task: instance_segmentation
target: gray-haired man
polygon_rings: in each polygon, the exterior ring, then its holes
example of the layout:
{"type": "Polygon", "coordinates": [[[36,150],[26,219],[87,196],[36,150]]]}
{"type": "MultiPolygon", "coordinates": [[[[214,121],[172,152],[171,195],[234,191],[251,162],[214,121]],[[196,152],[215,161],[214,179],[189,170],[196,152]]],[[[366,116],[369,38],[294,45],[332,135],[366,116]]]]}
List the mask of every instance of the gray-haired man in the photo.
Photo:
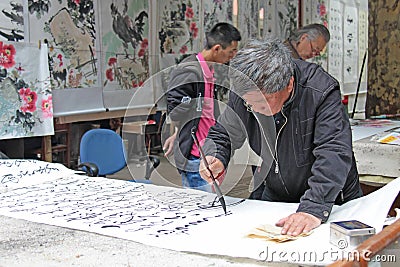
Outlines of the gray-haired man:
{"type": "Polygon", "coordinates": [[[326,46],[330,39],[330,34],[328,29],[324,25],[320,24],[309,24],[293,31],[285,42],[285,43],[291,51],[294,58],[299,59],[309,59],[320,55],[324,51],[326,46]]]}
{"type": "MultiPolygon", "coordinates": [[[[279,220],[276,224],[283,227],[281,233],[296,236],[317,227],[328,219],[333,205],[340,204],[362,196],[356,165],[352,149],[352,137],[348,117],[342,106],[339,83],[319,66],[305,61],[292,58],[289,50],[280,40],[271,38],[264,41],[250,41],[231,61],[231,78],[233,90],[230,95],[228,107],[221,115],[217,124],[210,129],[204,148],[211,171],[216,175],[227,168],[232,152],[241,147],[246,138],[254,152],[260,156],[263,161],[260,167],[253,166],[254,188],[251,198],[269,201],[288,202],[299,202],[297,212],[279,220]]],[[[202,164],[200,173],[204,180],[211,182],[209,173],[202,164]]]]}

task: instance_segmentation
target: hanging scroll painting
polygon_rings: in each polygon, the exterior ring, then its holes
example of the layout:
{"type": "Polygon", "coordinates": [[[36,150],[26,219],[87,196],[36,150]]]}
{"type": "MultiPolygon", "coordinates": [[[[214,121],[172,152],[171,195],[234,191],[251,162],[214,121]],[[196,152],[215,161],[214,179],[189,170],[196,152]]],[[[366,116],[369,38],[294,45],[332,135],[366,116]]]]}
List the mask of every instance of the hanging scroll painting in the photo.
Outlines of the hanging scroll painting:
{"type": "Polygon", "coordinates": [[[343,81],[345,83],[351,83],[357,81],[358,71],[358,19],[357,8],[353,6],[348,6],[344,9],[343,28],[343,39],[344,43],[343,64],[344,64],[343,81]]]}
{"type": "Polygon", "coordinates": [[[263,36],[270,35],[274,35],[276,34],[275,23],[275,19],[276,1],[263,0],[261,1],[260,2],[260,8],[264,8],[263,27],[263,36]]]}
{"type": "Polygon", "coordinates": [[[302,19],[301,23],[302,25],[306,25],[311,24],[313,20],[312,17],[312,12],[311,8],[312,6],[312,1],[314,0],[303,0],[302,5],[302,19]]]}
{"type": "Polygon", "coordinates": [[[0,2],[0,10],[2,11],[0,14],[0,41],[13,41],[17,42],[20,41],[24,41],[24,31],[23,8],[23,0],[5,1],[4,0],[0,2]]]}
{"type": "MultiPolygon", "coordinates": [[[[210,31],[212,27],[216,24],[220,22],[227,22],[232,24],[233,0],[203,0],[204,14],[204,33],[210,31]]],[[[218,95],[217,98],[220,100],[226,100],[228,96],[229,80],[226,65],[215,64],[214,71],[216,91],[218,95]]]]}
{"type": "Polygon", "coordinates": [[[334,77],[342,84],[343,78],[343,43],[342,24],[342,20],[343,8],[341,2],[333,0],[330,2],[329,13],[329,29],[331,37],[329,44],[329,51],[328,49],[329,56],[328,72],[334,77]]]}
{"type": "Polygon", "coordinates": [[[249,39],[254,39],[258,37],[258,27],[259,19],[258,15],[259,13],[259,9],[258,0],[247,0],[243,1],[238,1],[238,28],[240,31],[242,39],[240,43],[240,47],[243,47],[247,43],[249,39]]]}
{"type": "MultiPolygon", "coordinates": [[[[369,13],[364,10],[359,10],[358,25],[358,52],[359,54],[358,59],[359,70],[361,71],[362,66],[363,62],[363,59],[366,54],[365,54],[368,50],[368,14],[369,13]]],[[[361,76],[363,82],[366,82],[367,78],[367,74],[366,76],[364,72],[364,75],[361,76]]]]}
{"type": "Polygon", "coordinates": [[[48,66],[47,47],[44,45],[39,48],[35,45],[19,42],[0,42],[0,139],[5,139],[38,136],[50,135],[54,134],[53,125],[53,120],[52,97],[50,83],[50,76],[48,66]]]}
{"type": "Polygon", "coordinates": [[[175,64],[180,62],[187,55],[198,52],[201,48],[200,39],[200,34],[201,32],[199,20],[199,1],[181,0],[171,0],[167,1],[158,1],[158,9],[160,12],[160,19],[157,31],[158,39],[158,46],[160,58],[160,68],[164,69],[175,64]]]}
{"type": "Polygon", "coordinates": [[[281,39],[285,39],[289,37],[290,33],[298,27],[298,1],[296,0],[282,1],[284,0],[277,0],[277,23],[278,27],[277,36],[281,38],[281,39]]]}
{"type": "Polygon", "coordinates": [[[204,23],[205,27],[204,28],[205,32],[209,31],[216,23],[221,22],[225,22],[232,23],[233,0],[205,0],[203,1],[204,13],[204,23]]]}
{"type": "Polygon", "coordinates": [[[30,33],[29,41],[34,43],[40,41],[48,44],[49,50],[49,65],[52,85],[54,89],[76,88],[84,88],[97,86],[98,82],[98,65],[96,43],[95,6],[94,0],[84,0],[78,1],[70,0],[48,1],[41,0],[35,1],[28,0],[28,6],[30,33]]]}
{"type": "MultiPolygon", "coordinates": [[[[326,27],[331,31],[330,26],[329,24],[328,26],[328,19],[329,11],[328,13],[329,4],[327,1],[321,0],[310,0],[306,2],[308,6],[306,10],[309,10],[310,14],[307,14],[308,20],[307,19],[308,24],[315,23],[322,24],[326,27]]],[[[321,54],[320,56],[317,56],[311,59],[308,60],[321,66],[326,70],[328,69],[328,56],[331,40],[332,42],[332,35],[329,44],[321,54]]]]}
{"type": "Polygon", "coordinates": [[[263,8],[264,14],[262,22],[263,24],[263,32],[262,37],[269,35],[275,36],[283,40],[289,36],[290,32],[298,27],[298,1],[291,0],[289,1],[275,0],[277,1],[261,0],[260,3],[260,8],[263,8]]]}
{"type": "Polygon", "coordinates": [[[148,1],[136,0],[115,0],[111,2],[101,2],[100,11],[101,9],[101,18],[100,25],[102,32],[102,66],[102,78],[105,91],[137,88],[142,85],[150,76],[149,66],[149,10],[148,1]]]}

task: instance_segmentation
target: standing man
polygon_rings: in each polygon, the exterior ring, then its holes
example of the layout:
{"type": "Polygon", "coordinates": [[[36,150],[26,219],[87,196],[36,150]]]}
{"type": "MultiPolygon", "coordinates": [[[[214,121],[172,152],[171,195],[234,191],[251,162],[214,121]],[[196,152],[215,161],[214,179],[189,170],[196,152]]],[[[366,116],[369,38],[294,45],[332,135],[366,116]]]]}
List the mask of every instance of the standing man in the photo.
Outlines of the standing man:
{"type": "MultiPolygon", "coordinates": [[[[264,42],[254,40],[241,50],[231,62],[231,82],[233,91],[230,95],[228,106],[219,118],[217,124],[210,129],[204,148],[207,160],[214,175],[218,174],[227,167],[233,151],[241,147],[247,137],[253,151],[260,156],[263,161],[260,167],[253,167],[254,190],[251,198],[270,201],[299,203],[297,211],[278,221],[275,225],[282,226],[282,233],[296,236],[304,232],[308,232],[328,220],[333,204],[340,204],[362,196],[352,145],[352,137],[349,120],[342,106],[339,83],[318,65],[301,60],[292,59],[290,52],[279,39],[268,39],[264,42]]],[[[201,176],[211,183],[210,173],[204,168],[203,161],[200,167],[201,176]]]]}
{"type": "Polygon", "coordinates": [[[321,52],[324,51],[326,46],[330,39],[330,34],[328,29],[324,25],[320,24],[309,24],[292,32],[289,37],[285,42],[285,43],[291,51],[293,58],[306,60],[320,55],[321,52]]]}
{"type": "Polygon", "coordinates": [[[208,133],[209,128],[214,125],[219,113],[214,84],[214,69],[213,65],[217,63],[222,64],[228,63],[237,53],[238,43],[241,39],[241,35],[235,27],[228,23],[217,23],[206,35],[206,46],[200,53],[191,55],[183,60],[171,74],[168,88],[167,99],[167,111],[173,124],[176,125],[176,131],[171,137],[167,139],[164,145],[165,155],[167,156],[174,150],[175,163],[178,170],[182,177],[182,183],[183,187],[195,188],[206,191],[212,191],[207,182],[200,177],[199,171],[200,157],[198,148],[197,148],[191,135],[193,131],[201,144],[208,133]]]}

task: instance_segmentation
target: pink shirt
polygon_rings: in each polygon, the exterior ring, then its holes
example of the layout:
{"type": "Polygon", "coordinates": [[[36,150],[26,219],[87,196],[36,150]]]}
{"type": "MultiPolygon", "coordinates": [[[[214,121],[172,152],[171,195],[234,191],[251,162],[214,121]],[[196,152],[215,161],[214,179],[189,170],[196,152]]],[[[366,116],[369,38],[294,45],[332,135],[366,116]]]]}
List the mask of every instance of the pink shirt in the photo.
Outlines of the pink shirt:
{"type": "MultiPolygon", "coordinates": [[[[211,126],[215,125],[214,110],[214,70],[210,69],[201,53],[197,54],[197,58],[201,66],[204,78],[205,88],[205,95],[201,97],[203,97],[202,114],[198,126],[197,130],[196,135],[199,141],[200,145],[203,145],[206,137],[211,126]]],[[[199,151],[196,145],[193,143],[191,154],[197,157],[201,157],[199,151]]]]}

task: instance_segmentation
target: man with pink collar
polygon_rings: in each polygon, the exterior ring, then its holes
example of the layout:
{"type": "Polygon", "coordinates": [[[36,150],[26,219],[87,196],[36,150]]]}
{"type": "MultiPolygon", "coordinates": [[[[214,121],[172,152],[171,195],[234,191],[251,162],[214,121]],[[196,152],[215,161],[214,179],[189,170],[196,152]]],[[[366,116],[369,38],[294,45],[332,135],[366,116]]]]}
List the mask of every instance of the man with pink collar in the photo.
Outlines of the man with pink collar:
{"type": "Polygon", "coordinates": [[[241,39],[241,35],[235,27],[228,23],[217,23],[210,31],[206,33],[206,46],[200,53],[191,55],[184,59],[171,73],[167,96],[167,112],[171,120],[176,126],[176,131],[171,137],[167,139],[164,145],[165,156],[170,155],[173,151],[176,166],[182,177],[182,183],[183,187],[193,188],[211,192],[211,189],[207,182],[201,178],[199,171],[200,157],[198,149],[195,145],[191,136],[192,130],[201,144],[208,133],[209,128],[215,124],[215,121],[219,114],[218,104],[216,100],[216,87],[214,83],[214,70],[215,64],[226,64],[236,55],[238,48],[238,43],[241,39]]]}

